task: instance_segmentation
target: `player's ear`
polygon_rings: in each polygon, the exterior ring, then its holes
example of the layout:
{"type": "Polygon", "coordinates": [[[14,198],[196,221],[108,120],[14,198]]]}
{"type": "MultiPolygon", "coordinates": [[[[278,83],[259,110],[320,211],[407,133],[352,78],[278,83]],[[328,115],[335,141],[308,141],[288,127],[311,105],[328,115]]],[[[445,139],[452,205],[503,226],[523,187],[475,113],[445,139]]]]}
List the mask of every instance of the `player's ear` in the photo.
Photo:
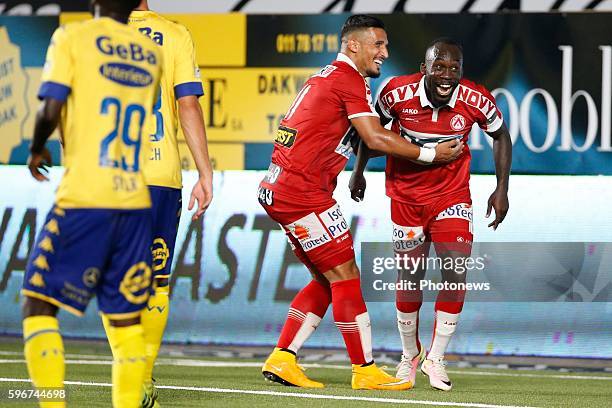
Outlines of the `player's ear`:
{"type": "Polygon", "coordinates": [[[420,71],[422,74],[426,74],[426,67],[425,63],[421,63],[420,66],[420,71]]]}
{"type": "Polygon", "coordinates": [[[353,37],[354,38],[349,38],[348,43],[348,49],[353,52],[356,53],[358,52],[360,45],[359,41],[353,37]]]}

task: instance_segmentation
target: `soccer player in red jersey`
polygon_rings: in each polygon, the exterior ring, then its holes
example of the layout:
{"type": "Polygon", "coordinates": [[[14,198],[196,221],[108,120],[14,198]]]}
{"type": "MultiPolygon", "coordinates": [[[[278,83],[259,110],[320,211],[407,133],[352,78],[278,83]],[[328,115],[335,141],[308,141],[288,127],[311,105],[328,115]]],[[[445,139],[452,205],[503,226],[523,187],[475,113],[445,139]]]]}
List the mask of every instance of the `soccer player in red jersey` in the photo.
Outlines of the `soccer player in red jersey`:
{"type": "MultiPolygon", "coordinates": [[[[495,210],[495,219],[488,226],[496,229],[506,216],[509,206],[507,193],[512,154],[511,140],[494,98],[486,88],[462,77],[463,51],[459,44],[449,39],[441,39],[433,42],[427,50],[419,73],[392,78],[380,92],[376,106],[383,124],[393,121],[392,128],[414,144],[420,146],[433,146],[445,140],[461,140],[466,142],[474,122],[492,138],[497,180],[497,187],[488,200],[487,217],[495,210]]],[[[386,170],[386,191],[391,200],[391,215],[393,226],[393,241],[395,252],[413,257],[425,257],[429,252],[429,244],[433,241],[438,257],[458,259],[470,256],[473,238],[471,197],[469,187],[470,152],[467,147],[458,159],[449,163],[425,165],[388,156],[386,170]]],[[[431,347],[421,368],[434,388],[448,391],[453,387],[443,365],[444,353],[455,330],[465,295],[464,291],[440,290],[435,305],[435,324],[431,347]]],[[[403,347],[403,356],[398,368],[397,377],[415,382],[416,372],[423,350],[418,339],[418,312],[422,303],[422,292],[417,290],[409,292],[397,292],[396,299],[398,325],[403,347]]],[[[352,197],[357,201],[363,198],[365,187],[363,171],[372,151],[362,144],[350,185],[352,197]]],[[[448,282],[465,282],[466,273],[458,268],[442,268],[443,281],[448,282]]],[[[424,277],[425,268],[412,272],[411,279],[417,282],[424,277]]],[[[400,279],[409,276],[408,271],[400,271],[400,279]]]]}
{"type": "Polygon", "coordinates": [[[346,20],[341,33],[342,47],[337,59],[307,81],[288,110],[278,129],[269,170],[259,187],[258,198],[267,213],[282,226],[295,253],[311,272],[313,279],[293,300],[276,348],[264,364],[262,372],[267,379],[287,385],[320,388],[323,384],[308,379],[296,363],[296,353],[319,324],[331,302],[335,321],[343,336],[353,368],[352,386],[356,389],[409,389],[411,384],[388,375],[374,364],[372,356],[370,321],[360,288],[359,271],[355,263],[353,244],[348,225],[332,195],[339,172],[344,168],[358,134],[371,149],[406,159],[428,162],[446,162],[454,159],[462,152],[463,142],[455,141],[439,144],[434,148],[420,147],[383,128],[372,104],[369,86],[365,77],[379,77],[381,66],[388,56],[386,32],[381,21],[370,16],[356,15],[346,20]]]}

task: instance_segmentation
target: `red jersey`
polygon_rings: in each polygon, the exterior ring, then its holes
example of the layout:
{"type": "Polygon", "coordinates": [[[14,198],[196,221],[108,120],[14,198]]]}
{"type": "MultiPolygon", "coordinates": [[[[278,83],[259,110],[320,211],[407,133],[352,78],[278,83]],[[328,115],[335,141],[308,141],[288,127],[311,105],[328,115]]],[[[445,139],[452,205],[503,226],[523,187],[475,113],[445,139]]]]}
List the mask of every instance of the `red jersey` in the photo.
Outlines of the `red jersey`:
{"type": "Polygon", "coordinates": [[[426,96],[423,73],[394,77],[384,86],[377,100],[377,109],[394,122],[392,127],[408,140],[421,146],[430,147],[441,141],[457,138],[465,141],[465,147],[461,156],[455,161],[445,164],[422,165],[388,156],[386,168],[386,191],[389,198],[413,205],[428,205],[446,195],[459,195],[464,193],[469,197],[469,183],[471,154],[467,145],[468,136],[474,123],[486,132],[494,132],[502,126],[503,120],[494,98],[487,89],[466,79],[461,79],[448,104],[436,109],[426,96]]]}
{"type": "Polygon", "coordinates": [[[331,198],[336,185],[337,176],[343,170],[348,159],[353,151],[352,143],[357,137],[349,119],[362,116],[378,116],[372,104],[371,92],[368,84],[350,59],[345,54],[338,54],[337,60],[314,75],[307,81],[288,110],[277,131],[269,173],[263,181],[262,186],[274,192],[292,197],[302,202],[320,202],[327,201],[331,198]]]}

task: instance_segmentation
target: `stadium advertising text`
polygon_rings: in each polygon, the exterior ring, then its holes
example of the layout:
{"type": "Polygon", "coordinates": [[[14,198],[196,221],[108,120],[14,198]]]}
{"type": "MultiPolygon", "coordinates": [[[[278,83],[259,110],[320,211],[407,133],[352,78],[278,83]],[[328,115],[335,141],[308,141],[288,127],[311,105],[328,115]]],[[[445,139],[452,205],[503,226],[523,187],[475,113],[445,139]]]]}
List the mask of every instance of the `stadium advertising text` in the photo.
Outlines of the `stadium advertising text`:
{"type": "MultiPolygon", "coordinates": [[[[505,88],[495,88],[492,92],[498,102],[504,98],[508,106],[508,113],[505,118],[514,145],[519,138],[532,153],[543,153],[554,147],[559,151],[585,152],[593,147],[602,152],[612,152],[612,46],[607,45],[598,47],[601,52],[601,103],[598,107],[592,95],[587,91],[582,89],[574,91],[572,86],[574,60],[573,55],[574,46],[562,45],[558,49],[562,52],[561,77],[561,100],[559,105],[549,90],[541,88],[531,88],[519,102],[514,94],[505,88]],[[533,117],[536,113],[533,105],[537,96],[543,99],[546,113],[545,134],[542,142],[538,145],[532,132],[532,125],[533,117]],[[575,107],[580,102],[584,103],[587,109],[586,120],[586,133],[582,144],[576,143],[574,132],[572,128],[572,120],[575,107]],[[601,136],[597,144],[597,136],[601,136]],[[560,104],[560,113],[558,108],[560,104]]],[[[481,137],[482,133],[476,127],[471,135],[471,142],[470,147],[474,150],[481,150],[483,146],[481,137]]],[[[486,138],[487,142],[492,146],[491,138],[486,138]]]]}
{"type": "MultiPolygon", "coordinates": [[[[543,241],[567,241],[567,231],[571,229],[573,239],[602,241],[591,245],[578,242],[542,247],[532,244],[502,244],[500,253],[493,244],[473,248],[473,260],[484,258],[485,270],[467,271],[467,283],[490,283],[490,290],[469,291],[470,302],[464,313],[469,342],[457,341],[454,351],[485,353],[491,338],[487,328],[480,327],[481,295],[509,299],[517,293],[540,293],[550,304],[517,299],[510,307],[487,303],[486,308],[499,317],[499,329],[505,336],[495,338],[496,349],[510,353],[576,355],[576,345],[563,347],[533,337],[520,318],[517,308],[529,313],[535,309],[550,311],[549,318],[565,330],[575,331],[581,354],[594,357],[604,352],[602,339],[584,335],[595,320],[576,320],[558,299],[582,299],[585,308],[598,307],[603,299],[609,299],[612,284],[607,265],[611,253],[605,241],[612,242],[612,229],[604,223],[594,223],[592,217],[607,208],[612,196],[601,177],[541,177],[513,176],[513,200],[529,204],[523,213],[511,212],[503,225],[504,236],[517,241],[532,239],[537,230],[543,241]],[[571,208],[590,208],[594,211],[577,213],[571,220],[565,216],[571,208]],[[522,282],[530,282],[529,292],[522,289],[522,282]],[[576,192],[571,201],[565,194],[569,190],[576,192]],[[544,210],[548,215],[545,221],[540,217],[544,210]],[[512,274],[505,268],[513,264],[512,274]],[[553,290],[548,282],[558,283],[553,290]],[[582,225],[594,225],[587,230],[582,225]]],[[[215,173],[215,198],[203,221],[193,222],[183,216],[179,229],[171,277],[172,301],[169,341],[221,342],[228,344],[274,344],[287,312],[287,305],[301,287],[309,281],[310,275],[294,256],[283,231],[262,210],[257,199],[257,187],[265,172],[230,172],[215,173]]],[[[37,184],[25,168],[6,166],[0,174],[0,181],[5,187],[0,194],[0,302],[8,307],[0,308],[0,319],[6,332],[16,334],[22,329],[19,314],[14,313],[21,300],[19,293],[29,250],[50,206],[61,175],[61,169],[52,169],[49,183],[37,184]]],[[[330,208],[326,225],[338,225],[338,240],[348,225],[357,243],[378,242],[383,246],[367,252],[361,244],[355,246],[358,261],[364,262],[368,253],[380,258],[394,258],[389,207],[374,199],[354,204],[348,194],[338,194],[339,210],[330,208]]],[[[387,319],[395,298],[391,289],[375,291],[372,282],[397,283],[397,272],[391,268],[377,275],[363,267],[362,284],[373,289],[367,295],[379,345],[391,349],[398,346],[390,343],[397,330],[395,319],[387,319]]],[[[484,242],[499,239],[499,235],[486,228],[485,204],[494,180],[489,176],[474,176],[471,180],[473,197],[475,234],[484,242]]],[[[103,338],[96,307],[91,309],[82,321],[65,316],[61,330],[72,336],[103,338]]],[[[325,320],[313,338],[314,345],[341,346],[342,340],[332,322],[325,320]]],[[[369,173],[368,194],[384,198],[384,173],[369,173]]],[[[423,290],[427,299],[442,282],[438,269],[432,268],[424,278],[436,285],[423,290]]],[[[165,253],[163,242],[155,245],[156,266],[164,263],[165,253]]],[[[197,180],[197,172],[184,172],[184,183],[188,185],[197,180]]],[[[611,323],[600,319],[606,314],[591,313],[598,325],[611,323]]],[[[342,173],[338,185],[346,185],[350,174],[342,173]]],[[[269,178],[278,174],[273,168],[269,178]]]]}

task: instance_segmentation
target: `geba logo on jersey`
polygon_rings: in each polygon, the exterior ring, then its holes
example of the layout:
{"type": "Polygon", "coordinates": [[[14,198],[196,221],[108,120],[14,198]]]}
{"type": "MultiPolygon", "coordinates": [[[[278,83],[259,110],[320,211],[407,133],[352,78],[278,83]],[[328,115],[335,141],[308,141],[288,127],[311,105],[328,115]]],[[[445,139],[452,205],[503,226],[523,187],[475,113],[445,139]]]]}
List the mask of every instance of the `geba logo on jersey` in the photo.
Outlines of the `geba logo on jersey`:
{"type": "Polygon", "coordinates": [[[150,85],[153,81],[153,76],[147,70],[131,64],[127,61],[136,62],[146,62],[152,65],[157,64],[157,58],[154,52],[142,48],[139,44],[133,43],[129,43],[128,45],[115,43],[111,37],[107,36],[101,36],[96,39],[96,45],[99,51],[106,55],[118,58],[127,62],[112,62],[106,63],[100,66],[99,71],[101,75],[110,80],[119,84],[132,87],[144,87],[150,85]]]}
{"type": "Polygon", "coordinates": [[[99,51],[108,56],[113,56],[123,60],[129,60],[135,62],[146,62],[152,65],[157,65],[157,57],[155,53],[149,49],[145,49],[140,45],[136,43],[130,43],[127,45],[119,43],[115,43],[111,37],[107,36],[101,36],[96,38],[96,45],[99,51]]]}

